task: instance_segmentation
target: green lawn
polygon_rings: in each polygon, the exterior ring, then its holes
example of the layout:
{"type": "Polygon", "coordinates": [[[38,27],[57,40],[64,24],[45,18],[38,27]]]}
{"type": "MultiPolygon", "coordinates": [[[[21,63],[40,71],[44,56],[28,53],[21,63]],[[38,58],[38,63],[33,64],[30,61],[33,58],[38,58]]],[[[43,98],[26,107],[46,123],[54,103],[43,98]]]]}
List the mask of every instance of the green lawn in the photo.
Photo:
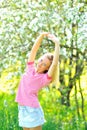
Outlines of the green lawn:
{"type": "MultiPolygon", "coordinates": [[[[48,92],[43,96],[44,92],[41,92],[39,98],[40,96],[41,98],[41,94],[42,94],[42,99],[40,98],[40,101],[43,108],[45,114],[46,122],[43,126],[43,130],[85,130],[84,126],[84,122],[82,118],[80,118],[78,119],[75,106],[72,106],[68,108],[68,107],[60,105],[60,100],[56,100],[52,101],[53,100],[53,96],[51,97],[49,97],[51,93],[53,92],[48,92]],[[44,98],[43,98],[45,95],[46,97],[47,93],[49,98],[48,99],[44,98]]],[[[18,120],[17,116],[18,112],[17,105],[14,101],[15,99],[15,94],[11,94],[1,93],[0,96],[0,101],[1,99],[0,104],[0,130],[19,130],[23,129],[19,127],[18,124],[18,120]]],[[[54,95],[55,97],[55,94],[54,95]]]]}

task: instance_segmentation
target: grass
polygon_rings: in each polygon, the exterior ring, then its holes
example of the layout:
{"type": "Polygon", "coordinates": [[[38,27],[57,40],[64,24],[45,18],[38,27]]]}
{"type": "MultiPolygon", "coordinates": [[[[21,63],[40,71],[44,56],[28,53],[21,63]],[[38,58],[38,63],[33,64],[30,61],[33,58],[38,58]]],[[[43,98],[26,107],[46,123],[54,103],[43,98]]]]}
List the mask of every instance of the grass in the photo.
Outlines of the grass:
{"type": "MultiPolygon", "coordinates": [[[[84,126],[84,122],[82,118],[78,119],[75,108],[73,106],[69,108],[68,108],[65,106],[63,106],[59,104],[54,103],[54,106],[53,103],[52,103],[47,102],[49,103],[47,104],[46,105],[44,101],[42,104],[42,108],[43,107],[45,114],[46,122],[43,126],[43,130],[85,130],[84,126]]],[[[0,130],[21,130],[23,129],[18,126],[18,116],[17,118],[18,112],[17,105],[14,101],[15,97],[15,94],[11,95],[3,93],[1,93],[0,96],[1,101],[0,102],[1,106],[0,104],[0,130]]]]}

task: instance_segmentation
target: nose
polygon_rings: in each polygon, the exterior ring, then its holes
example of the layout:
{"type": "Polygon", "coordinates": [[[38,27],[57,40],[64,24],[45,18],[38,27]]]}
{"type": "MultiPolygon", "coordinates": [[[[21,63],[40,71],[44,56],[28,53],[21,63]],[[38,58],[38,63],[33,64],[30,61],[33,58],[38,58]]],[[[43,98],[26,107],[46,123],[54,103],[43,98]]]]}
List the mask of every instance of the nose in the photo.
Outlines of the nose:
{"type": "Polygon", "coordinates": [[[42,63],[40,63],[42,62],[38,63],[38,66],[41,67],[42,63]]]}

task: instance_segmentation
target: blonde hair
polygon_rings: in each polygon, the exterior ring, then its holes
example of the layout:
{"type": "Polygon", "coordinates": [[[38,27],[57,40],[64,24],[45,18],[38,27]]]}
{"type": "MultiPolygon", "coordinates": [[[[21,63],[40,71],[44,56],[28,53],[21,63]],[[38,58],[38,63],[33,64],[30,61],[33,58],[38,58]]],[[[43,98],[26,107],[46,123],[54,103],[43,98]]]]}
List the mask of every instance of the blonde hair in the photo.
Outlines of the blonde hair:
{"type": "MultiPolygon", "coordinates": [[[[59,85],[59,60],[58,63],[56,67],[55,68],[52,78],[52,82],[50,83],[53,83],[55,85],[59,85]]],[[[50,61],[52,65],[53,58],[55,56],[51,53],[47,53],[45,54],[50,61]]]]}
{"type": "Polygon", "coordinates": [[[55,86],[59,86],[59,61],[57,65],[55,68],[52,78],[52,84],[55,86]]]}

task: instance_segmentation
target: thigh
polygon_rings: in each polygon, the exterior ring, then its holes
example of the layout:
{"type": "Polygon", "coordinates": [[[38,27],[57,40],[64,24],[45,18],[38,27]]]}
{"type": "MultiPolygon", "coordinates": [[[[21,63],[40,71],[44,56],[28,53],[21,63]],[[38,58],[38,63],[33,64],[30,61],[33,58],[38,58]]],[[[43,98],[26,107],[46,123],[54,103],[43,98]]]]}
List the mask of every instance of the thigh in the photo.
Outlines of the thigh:
{"type": "Polygon", "coordinates": [[[30,130],[30,128],[23,128],[23,130],[30,130]]]}
{"type": "Polygon", "coordinates": [[[39,127],[31,128],[29,129],[31,130],[42,130],[42,126],[37,126],[39,127]]]}

